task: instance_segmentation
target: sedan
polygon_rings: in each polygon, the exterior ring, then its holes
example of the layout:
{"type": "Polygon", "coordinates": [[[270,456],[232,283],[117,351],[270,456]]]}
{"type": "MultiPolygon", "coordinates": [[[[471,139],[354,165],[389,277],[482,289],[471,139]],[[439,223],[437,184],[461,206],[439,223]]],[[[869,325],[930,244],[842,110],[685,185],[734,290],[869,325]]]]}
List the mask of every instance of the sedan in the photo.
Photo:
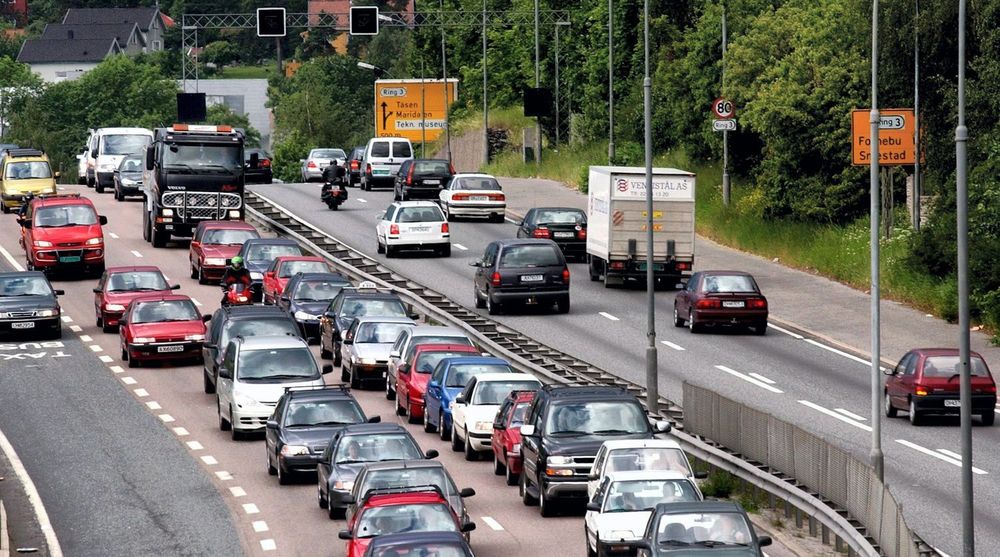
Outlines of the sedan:
{"type": "Polygon", "coordinates": [[[449,226],[438,205],[429,201],[405,201],[392,203],[376,225],[377,253],[386,253],[386,257],[392,257],[401,249],[431,249],[445,257],[451,256],[451,247],[449,226]]]}
{"type": "Polygon", "coordinates": [[[341,149],[317,148],[310,151],[307,158],[300,160],[302,166],[300,171],[303,183],[323,179],[323,172],[327,166],[334,164],[343,166],[345,164],[347,157],[346,153],[341,149]]]}
{"type": "Polygon", "coordinates": [[[449,221],[457,217],[486,217],[492,222],[503,223],[506,207],[506,198],[498,181],[492,175],[467,173],[454,175],[448,184],[439,194],[440,203],[449,221]]]}
{"type": "Polygon", "coordinates": [[[130,367],[137,367],[150,361],[181,360],[201,361],[201,353],[206,331],[205,323],[210,319],[209,315],[201,316],[191,298],[181,295],[149,295],[134,299],[127,308],[120,321],[120,343],[122,360],[127,361],[130,367]]]}
{"type": "MultiPolygon", "coordinates": [[[[911,424],[919,426],[925,415],[956,415],[960,413],[960,358],[958,349],[923,348],[909,351],[894,368],[884,371],[888,376],[884,391],[884,410],[887,417],[895,417],[900,409],[908,412],[911,424]]],[[[993,426],[996,414],[995,409],[997,398],[996,385],[984,358],[973,351],[970,358],[972,413],[980,416],[984,426],[993,426]]]]}
{"type": "Polygon", "coordinates": [[[355,320],[347,330],[342,343],[342,382],[349,382],[352,388],[360,388],[364,385],[376,382],[381,386],[386,380],[390,352],[394,342],[402,331],[415,326],[415,322],[408,318],[372,317],[362,317],[355,320]]]}
{"type": "Polygon", "coordinates": [[[461,533],[441,531],[443,532],[409,532],[397,534],[386,534],[375,537],[369,544],[363,557],[389,557],[395,555],[422,555],[426,553],[430,555],[446,555],[450,557],[475,557],[469,545],[461,533]]]}
{"type": "Polygon", "coordinates": [[[495,419],[500,406],[512,391],[537,391],[542,385],[533,375],[520,373],[491,373],[478,375],[471,379],[461,395],[456,397],[452,411],[453,421],[451,436],[451,445],[453,450],[464,450],[465,460],[477,460],[480,453],[492,450],[492,435],[495,419]]]}
{"type": "Polygon", "coordinates": [[[364,156],[365,147],[364,145],[353,148],[346,162],[347,178],[347,186],[354,186],[360,183],[362,172],[361,162],[364,156]]]}
{"type": "Polygon", "coordinates": [[[198,280],[200,284],[220,280],[226,269],[228,260],[237,255],[246,240],[260,238],[259,232],[250,224],[239,221],[204,221],[197,224],[189,249],[190,278],[198,280]]]}
{"type": "Polygon", "coordinates": [[[119,164],[113,174],[113,180],[114,198],[119,201],[124,201],[126,196],[136,196],[143,195],[142,191],[143,181],[143,158],[139,155],[127,155],[119,164]]]}
{"type": "Polygon", "coordinates": [[[56,297],[65,293],[61,290],[54,290],[45,275],[38,271],[0,273],[0,333],[39,333],[51,338],[60,338],[62,334],[61,325],[61,309],[56,297]]]}
{"type": "Polygon", "coordinates": [[[772,544],[770,536],[758,536],[748,516],[739,503],[725,501],[667,502],[657,504],[648,522],[642,539],[621,544],[612,548],[634,553],[636,549],[643,549],[643,555],[650,557],[665,557],[685,553],[691,546],[711,548],[708,553],[725,552],[726,557],[764,557],[761,548],[772,544]]]}
{"type": "Polygon", "coordinates": [[[738,271],[701,271],[695,273],[689,280],[685,288],[675,296],[673,312],[675,326],[682,327],[686,324],[692,333],[701,332],[705,326],[721,326],[749,327],[755,334],[762,335],[767,333],[768,303],[751,274],[738,271]]]}
{"type": "Polygon", "coordinates": [[[172,290],[180,289],[180,285],[170,285],[158,267],[152,266],[132,266],[107,268],[93,291],[97,326],[107,333],[117,332],[119,320],[130,302],[135,298],[152,294],[168,294],[172,290]]]}
{"type": "Polygon", "coordinates": [[[428,199],[437,200],[441,191],[455,173],[454,168],[447,159],[411,159],[403,162],[398,173],[395,178],[394,189],[394,200],[403,201],[414,199],[428,199]]]}
{"type": "Polygon", "coordinates": [[[278,299],[284,291],[289,279],[297,273],[327,273],[331,272],[330,264],[322,257],[316,256],[279,256],[272,261],[263,274],[262,285],[264,305],[273,305],[277,304],[278,299]]]}
{"type": "Polygon", "coordinates": [[[515,222],[518,227],[517,238],[535,238],[552,239],[560,248],[567,258],[574,257],[580,260],[586,260],[587,226],[586,213],[580,209],[551,207],[531,208],[526,214],[523,221],[515,222]]]}
{"type": "Polygon", "coordinates": [[[443,463],[434,460],[420,459],[418,460],[390,461],[369,464],[364,467],[357,477],[351,496],[352,501],[347,510],[347,520],[351,519],[357,510],[357,502],[362,501],[369,492],[374,489],[408,488],[413,486],[432,485],[437,487],[449,502],[456,515],[464,522],[469,520],[468,510],[463,499],[475,495],[475,490],[471,488],[458,489],[443,463]]]}

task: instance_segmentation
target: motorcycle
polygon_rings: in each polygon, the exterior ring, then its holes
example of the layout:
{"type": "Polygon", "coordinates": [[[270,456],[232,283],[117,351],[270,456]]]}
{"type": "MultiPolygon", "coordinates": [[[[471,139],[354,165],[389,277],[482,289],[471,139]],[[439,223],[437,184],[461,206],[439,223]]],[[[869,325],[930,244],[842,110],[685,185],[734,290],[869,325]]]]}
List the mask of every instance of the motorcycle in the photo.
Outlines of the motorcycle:
{"type": "Polygon", "coordinates": [[[251,288],[241,283],[235,283],[224,288],[225,294],[222,301],[222,306],[253,305],[253,298],[251,288]]]}
{"type": "Polygon", "coordinates": [[[321,190],[321,201],[325,203],[331,210],[335,210],[348,199],[348,191],[346,187],[346,173],[344,168],[338,165],[330,165],[324,172],[324,183],[321,190]]]}

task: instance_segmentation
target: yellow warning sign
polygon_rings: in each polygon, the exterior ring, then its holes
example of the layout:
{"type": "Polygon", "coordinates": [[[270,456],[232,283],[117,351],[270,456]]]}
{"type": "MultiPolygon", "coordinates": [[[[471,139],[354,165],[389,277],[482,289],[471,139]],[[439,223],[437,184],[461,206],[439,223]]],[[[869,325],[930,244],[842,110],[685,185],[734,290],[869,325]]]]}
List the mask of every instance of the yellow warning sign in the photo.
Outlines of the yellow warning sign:
{"type": "Polygon", "coordinates": [[[446,126],[446,111],[448,105],[455,103],[457,95],[457,79],[448,79],[447,90],[443,79],[404,79],[402,80],[376,80],[375,85],[375,111],[376,135],[380,137],[399,137],[406,138],[413,142],[432,141],[438,138],[446,126]]]}

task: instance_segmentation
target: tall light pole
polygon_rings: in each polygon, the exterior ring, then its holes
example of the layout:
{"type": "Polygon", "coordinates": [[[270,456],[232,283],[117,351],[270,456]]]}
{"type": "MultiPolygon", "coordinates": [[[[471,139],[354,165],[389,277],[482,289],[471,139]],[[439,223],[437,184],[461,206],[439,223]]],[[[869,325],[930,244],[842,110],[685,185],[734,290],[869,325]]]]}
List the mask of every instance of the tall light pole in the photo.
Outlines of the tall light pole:
{"type": "MultiPolygon", "coordinates": [[[[540,50],[539,27],[539,0],[534,0],[534,32],[535,54],[535,89],[540,88],[540,50]]],[[[541,159],[541,132],[540,117],[536,117],[535,150],[535,159],[536,165],[540,165],[541,159]]]]}
{"type": "Polygon", "coordinates": [[[560,34],[560,27],[570,25],[570,21],[556,21],[555,24],[555,129],[555,142],[558,147],[560,143],[561,124],[560,121],[560,42],[559,38],[560,34]]]}
{"type": "Polygon", "coordinates": [[[878,0],[873,0],[872,11],[871,93],[870,128],[871,145],[870,172],[870,219],[871,315],[871,409],[872,431],[870,459],[879,481],[884,481],[883,453],[881,446],[881,407],[882,397],[880,359],[880,271],[879,226],[881,205],[880,200],[879,175],[879,133],[880,115],[877,102],[878,70],[878,0]]]}
{"type": "Polygon", "coordinates": [[[654,255],[652,165],[651,82],[650,71],[649,18],[649,0],[644,0],[644,71],[643,88],[645,168],[646,222],[646,242],[647,331],[646,370],[647,407],[654,415],[658,414],[658,354],[656,344],[655,317],[655,294],[654,255]]]}
{"type": "Polygon", "coordinates": [[[608,152],[608,165],[613,164],[615,154],[614,131],[614,93],[613,89],[614,77],[614,60],[613,56],[614,52],[613,39],[613,0],[608,0],[608,76],[609,80],[608,85],[608,131],[609,135],[608,152]]]}
{"type": "Polygon", "coordinates": [[[483,0],[482,9],[482,44],[483,90],[483,166],[488,165],[490,161],[489,144],[488,117],[488,94],[487,87],[488,79],[487,56],[487,0],[483,0]]]}
{"type": "MultiPolygon", "coordinates": [[[[448,161],[452,162],[452,156],[450,130],[450,118],[449,114],[450,104],[447,69],[446,58],[446,48],[444,27],[443,24],[440,28],[442,66],[443,74],[443,80],[445,103],[445,126],[448,161]]],[[[439,10],[443,13],[443,0],[439,0],[439,10]]]]}
{"type": "Polygon", "coordinates": [[[425,73],[425,63],[423,53],[421,51],[421,158],[426,158],[426,115],[425,96],[426,92],[425,73]]]}
{"type": "MultiPolygon", "coordinates": [[[[723,130],[723,173],[722,177],[723,199],[724,206],[729,206],[731,193],[730,186],[730,177],[728,169],[728,130],[723,130]]],[[[722,25],[722,80],[723,96],[725,93],[726,60],[727,44],[726,5],[723,2],[722,9],[722,17],[721,21],[722,25]]]]}
{"type": "Polygon", "coordinates": [[[920,230],[920,183],[920,139],[919,114],[919,0],[915,0],[914,5],[915,9],[914,14],[914,136],[914,152],[915,156],[912,192],[913,197],[912,208],[912,227],[915,232],[920,230]]]}

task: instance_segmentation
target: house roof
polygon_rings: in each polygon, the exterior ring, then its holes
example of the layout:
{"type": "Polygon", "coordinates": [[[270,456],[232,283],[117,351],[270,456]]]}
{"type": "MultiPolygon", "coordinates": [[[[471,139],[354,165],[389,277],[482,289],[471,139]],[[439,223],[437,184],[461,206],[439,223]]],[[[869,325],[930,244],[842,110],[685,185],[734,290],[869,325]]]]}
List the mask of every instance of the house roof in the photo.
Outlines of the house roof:
{"type": "Polygon", "coordinates": [[[155,7],[139,7],[135,8],[72,8],[68,9],[62,22],[64,24],[83,24],[87,25],[96,24],[129,23],[136,23],[142,32],[147,32],[155,18],[160,16],[159,8],[155,7]]]}
{"type": "Polygon", "coordinates": [[[110,37],[102,39],[29,39],[24,42],[17,58],[17,62],[28,63],[87,62],[100,62],[110,55],[119,53],[121,50],[116,39],[110,37]]]}
{"type": "Polygon", "coordinates": [[[40,38],[45,39],[73,39],[78,40],[115,38],[123,48],[127,45],[133,34],[137,36],[140,44],[145,44],[145,39],[135,23],[129,22],[125,23],[95,24],[47,24],[40,38]]]}

